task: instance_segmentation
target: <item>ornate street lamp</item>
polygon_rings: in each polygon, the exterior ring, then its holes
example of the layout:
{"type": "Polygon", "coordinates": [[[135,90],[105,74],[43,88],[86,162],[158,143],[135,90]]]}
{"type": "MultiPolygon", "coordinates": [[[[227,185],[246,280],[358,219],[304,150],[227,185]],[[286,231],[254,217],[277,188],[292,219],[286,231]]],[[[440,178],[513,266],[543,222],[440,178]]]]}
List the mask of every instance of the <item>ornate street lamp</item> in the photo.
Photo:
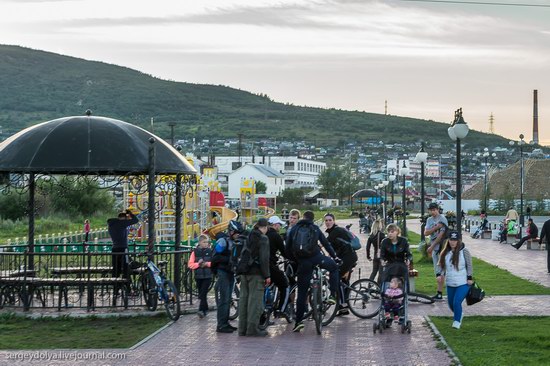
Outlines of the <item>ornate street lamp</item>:
{"type": "Polygon", "coordinates": [[[488,189],[488,158],[491,157],[495,158],[496,157],[496,153],[489,154],[489,150],[486,146],[483,153],[476,153],[477,158],[478,157],[483,157],[484,159],[485,170],[484,177],[484,198],[483,209],[487,214],[487,209],[488,189]]]}
{"type": "Polygon", "coordinates": [[[424,230],[425,222],[424,224],[425,206],[425,188],[424,184],[425,176],[425,164],[427,161],[428,153],[424,149],[424,142],[422,142],[420,151],[416,155],[415,160],[421,164],[421,241],[425,240],[424,230]]]}
{"type": "Polygon", "coordinates": [[[406,216],[406,176],[409,174],[410,170],[406,165],[406,160],[403,160],[403,165],[400,170],[400,174],[402,175],[403,185],[402,184],[403,189],[402,206],[402,218],[403,226],[402,230],[403,232],[403,237],[407,237],[406,216]]]}
{"type": "Polygon", "coordinates": [[[455,112],[455,116],[453,121],[448,129],[448,134],[452,141],[456,141],[456,206],[457,228],[460,237],[462,233],[461,223],[462,219],[461,196],[462,192],[461,181],[461,146],[460,141],[466,137],[469,131],[469,127],[464,120],[462,114],[462,107],[455,112]]]}
{"type": "Polygon", "coordinates": [[[387,202],[386,204],[387,198],[387,187],[389,183],[389,181],[387,180],[385,180],[381,182],[384,189],[384,193],[383,210],[383,214],[384,224],[387,224],[387,202]]]}
{"type": "MultiPolygon", "coordinates": [[[[519,135],[520,140],[516,142],[519,147],[520,151],[520,224],[520,229],[519,234],[521,238],[522,233],[522,229],[524,225],[523,203],[524,191],[524,171],[523,148],[524,144],[525,146],[524,135],[522,134],[519,135]]],[[[508,143],[512,146],[516,143],[513,140],[508,143]]]]}

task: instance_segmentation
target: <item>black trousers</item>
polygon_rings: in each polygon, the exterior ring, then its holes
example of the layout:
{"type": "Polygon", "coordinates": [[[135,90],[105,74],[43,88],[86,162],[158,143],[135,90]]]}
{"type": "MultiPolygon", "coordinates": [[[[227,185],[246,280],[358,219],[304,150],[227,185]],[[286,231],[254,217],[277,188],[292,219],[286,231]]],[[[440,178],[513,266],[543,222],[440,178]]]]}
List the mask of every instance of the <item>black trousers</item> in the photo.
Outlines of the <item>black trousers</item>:
{"type": "Polygon", "coordinates": [[[379,283],[380,277],[380,273],[379,275],[380,270],[380,266],[381,262],[379,258],[373,258],[372,262],[373,266],[373,268],[371,273],[369,277],[369,279],[375,281],[379,283]]]}
{"type": "Polygon", "coordinates": [[[270,276],[271,280],[279,290],[279,297],[277,305],[275,309],[278,310],[283,310],[282,307],[284,305],[284,300],[286,299],[286,295],[289,284],[288,280],[285,275],[283,271],[282,271],[277,267],[270,266],[270,276]]]}
{"type": "Polygon", "coordinates": [[[112,259],[113,277],[119,277],[122,273],[124,278],[128,278],[128,258],[127,254],[122,254],[127,252],[127,248],[112,247],[112,259]]]}
{"type": "Polygon", "coordinates": [[[550,243],[550,238],[548,238],[549,240],[548,239],[546,243],[547,257],[547,268],[549,274],[550,272],[550,247],[549,249],[550,243]]]}
{"type": "Polygon", "coordinates": [[[207,296],[208,292],[212,279],[210,278],[205,278],[203,279],[196,279],[196,283],[198,291],[198,295],[200,302],[198,311],[202,311],[207,312],[208,310],[207,296]]]}
{"type": "Polygon", "coordinates": [[[515,248],[520,248],[524,243],[526,241],[530,239],[533,239],[537,237],[533,237],[529,235],[527,236],[522,237],[518,243],[514,245],[517,247],[515,248]]]}

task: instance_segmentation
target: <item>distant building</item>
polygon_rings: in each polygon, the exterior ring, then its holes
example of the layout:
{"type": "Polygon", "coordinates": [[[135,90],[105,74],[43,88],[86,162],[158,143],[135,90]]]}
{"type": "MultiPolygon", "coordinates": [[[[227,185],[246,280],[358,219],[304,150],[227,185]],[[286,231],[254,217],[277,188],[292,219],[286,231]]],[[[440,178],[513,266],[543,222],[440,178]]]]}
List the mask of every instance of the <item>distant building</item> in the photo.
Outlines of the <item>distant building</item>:
{"type": "Polygon", "coordinates": [[[278,196],[284,189],[284,175],[268,166],[261,164],[246,164],[228,175],[228,198],[240,198],[240,193],[241,181],[244,179],[253,179],[257,182],[260,181],[266,184],[266,194],[278,196]]]}

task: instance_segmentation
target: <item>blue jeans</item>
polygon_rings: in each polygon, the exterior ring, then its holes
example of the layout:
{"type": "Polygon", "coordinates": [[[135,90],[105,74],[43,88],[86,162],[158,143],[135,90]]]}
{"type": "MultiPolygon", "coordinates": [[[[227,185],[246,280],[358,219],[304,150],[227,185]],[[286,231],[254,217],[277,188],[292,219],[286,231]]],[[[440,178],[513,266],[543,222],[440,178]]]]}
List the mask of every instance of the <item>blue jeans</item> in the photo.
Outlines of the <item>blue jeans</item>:
{"type": "Polygon", "coordinates": [[[313,271],[313,267],[316,265],[320,265],[320,267],[329,271],[330,275],[329,283],[331,296],[335,296],[338,285],[339,274],[338,267],[332,259],[320,253],[310,258],[303,258],[299,260],[297,273],[298,295],[296,307],[296,322],[301,322],[305,311],[308,291],[313,271]]]}
{"type": "Polygon", "coordinates": [[[465,284],[460,286],[456,287],[447,286],[447,293],[448,303],[449,307],[454,314],[454,320],[461,323],[462,313],[462,304],[468,293],[470,288],[469,284],[465,284]]]}
{"type": "Polygon", "coordinates": [[[217,280],[215,289],[216,293],[217,305],[217,328],[219,329],[225,327],[229,325],[229,317],[231,297],[232,295],[234,283],[234,276],[232,272],[228,272],[224,270],[218,269],[217,272],[218,279],[217,280]]]}

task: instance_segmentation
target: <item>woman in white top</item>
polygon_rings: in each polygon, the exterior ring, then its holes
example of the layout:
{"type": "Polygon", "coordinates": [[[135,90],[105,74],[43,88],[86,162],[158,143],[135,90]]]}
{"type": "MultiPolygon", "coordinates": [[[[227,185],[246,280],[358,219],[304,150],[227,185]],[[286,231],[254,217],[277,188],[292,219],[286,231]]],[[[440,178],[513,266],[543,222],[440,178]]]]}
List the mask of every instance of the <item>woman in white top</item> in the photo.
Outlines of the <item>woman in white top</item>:
{"type": "Polygon", "coordinates": [[[457,231],[451,231],[446,244],[440,256],[439,264],[442,270],[446,280],[446,284],[448,304],[454,315],[453,328],[459,329],[461,325],[463,316],[462,308],[462,304],[469,291],[470,287],[473,283],[472,277],[473,273],[472,261],[470,253],[465,247],[461,240],[457,231]]]}

